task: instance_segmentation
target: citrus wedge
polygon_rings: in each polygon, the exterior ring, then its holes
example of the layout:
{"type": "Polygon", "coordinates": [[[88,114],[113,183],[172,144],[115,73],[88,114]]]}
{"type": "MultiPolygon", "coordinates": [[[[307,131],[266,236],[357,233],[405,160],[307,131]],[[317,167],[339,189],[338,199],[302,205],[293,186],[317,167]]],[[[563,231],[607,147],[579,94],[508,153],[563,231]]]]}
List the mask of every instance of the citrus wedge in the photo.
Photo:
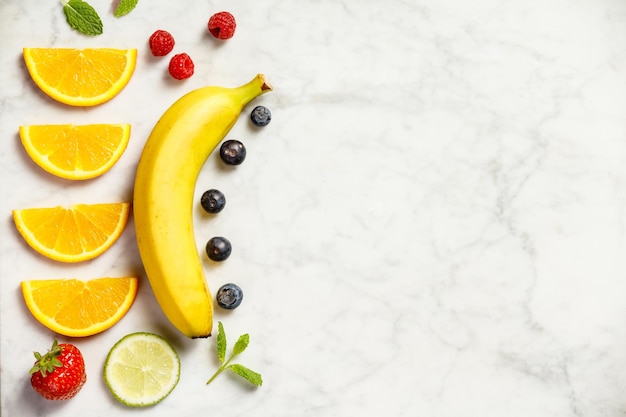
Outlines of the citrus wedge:
{"type": "Polygon", "coordinates": [[[82,180],[94,178],[103,174],[112,168],[127,148],[130,135],[130,124],[106,124],[68,125],[40,125],[20,126],[19,130],[21,141],[25,149],[34,162],[47,172],[62,178],[73,180],[82,180]]]}
{"type": "Polygon", "coordinates": [[[106,203],[104,204],[79,204],[68,207],[36,208],[13,210],[13,219],[18,231],[29,245],[39,253],[51,259],[62,262],[72,263],[84,261],[97,257],[109,248],[121,235],[128,221],[130,207],[130,203],[106,203]]]}
{"type": "Polygon", "coordinates": [[[107,386],[113,395],[119,402],[132,407],[143,407],[153,405],[161,401],[170,394],[177,384],[180,377],[180,361],[178,355],[170,343],[159,335],[143,332],[128,334],[118,341],[111,349],[107,356],[104,366],[104,379],[107,386]]]}
{"type": "Polygon", "coordinates": [[[84,337],[93,335],[108,329],[121,320],[131,307],[136,297],[138,285],[138,279],[134,277],[110,278],[95,278],[86,281],[75,279],[58,279],[23,281],[21,285],[22,293],[28,309],[39,322],[56,333],[71,337],[84,337]]]}
{"type": "Polygon", "coordinates": [[[86,49],[60,48],[23,48],[23,54],[25,63],[31,77],[37,86],[47,95],[60,102],[74,106],[93,106],[101,104],[115,97],[128,83],[134,71],[136,65],[137,49],[94,48],[86,49]]]}

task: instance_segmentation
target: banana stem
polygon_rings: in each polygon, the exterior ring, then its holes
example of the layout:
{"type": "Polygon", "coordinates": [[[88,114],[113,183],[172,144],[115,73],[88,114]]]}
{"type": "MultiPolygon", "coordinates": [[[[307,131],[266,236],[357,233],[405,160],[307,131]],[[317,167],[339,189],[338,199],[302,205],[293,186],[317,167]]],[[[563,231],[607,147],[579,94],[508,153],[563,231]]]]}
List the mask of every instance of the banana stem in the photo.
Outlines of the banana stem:
{"type": "Polygon", "coordinates": [[[235,89],[240,98],[242,105],[244,106],[258,96],[264,94],[273,90],[273,88],[269,82],[268,82],[263,74],[257,74],[254,78],[247,83],[235,89]]]}

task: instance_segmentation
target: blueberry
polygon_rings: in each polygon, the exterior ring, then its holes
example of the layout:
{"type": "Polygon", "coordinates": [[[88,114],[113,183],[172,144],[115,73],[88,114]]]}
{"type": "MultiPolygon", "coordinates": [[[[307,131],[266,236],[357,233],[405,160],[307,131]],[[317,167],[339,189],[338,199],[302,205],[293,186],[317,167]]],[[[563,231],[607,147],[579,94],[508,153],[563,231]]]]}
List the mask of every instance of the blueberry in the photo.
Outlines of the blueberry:
{"type": "Polygon", "coordinates": [[[228,283],[219,288],[216,294],[216,300],[219,307],[230,310],[234,309],[240,305],[242,301],[243,297],[243,293],[240,287],[232,283],[228,283]]]}
{"type": "Polygon", "coordinates": [[[246,149],[242,142],[235,140],[227,140],[221,145],[220,150],[220,157],[226,164],[231,165],[240,165],[244,160],[246,156],[246,149]]]}
{"type": "Polygon", "coordinates": [[[209,258],[214,261],[218,262],[226,260],[231,254],[232,248],[230,241],[223,237],[216,236],[210,239],[207,243],[206,248],[206,252],[209,258]]]}
{"type": "Polygon", "coordinates": [[[220,191],[216,189],[209,189],[202,194],[201,199],[201,205],[207,213],[219,213],[224,207],[226,202],[224,194],[220,191]]]}
{"type": "Polygon", "coordinates": [[[270,110],[266,107],[262,106],[257,106],[252,110],[251,115],[251,119],[253,123],[257,126],[261,127],[265,126],[269,124],[271,120],[271,114],[270,110]]]}

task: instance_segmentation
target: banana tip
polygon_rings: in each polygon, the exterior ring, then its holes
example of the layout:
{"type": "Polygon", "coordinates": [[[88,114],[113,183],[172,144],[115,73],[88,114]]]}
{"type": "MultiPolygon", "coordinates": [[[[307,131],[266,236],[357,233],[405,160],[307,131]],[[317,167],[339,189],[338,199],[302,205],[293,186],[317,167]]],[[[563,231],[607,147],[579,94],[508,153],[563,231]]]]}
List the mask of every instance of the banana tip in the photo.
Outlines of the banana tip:
{"type": "Polygon", "coordinates": [[[193,339],[203,339],[208,338],[212,336],[211,333],[209,333],[205,335],[196,335],[190,336],[192,340],[193,339]]]}
{"type": "Polygon", "coordinates": [[[272,91],[273,89],[272,85],[268,82],[266,78],[263,74],[259,74],[258,76],[262,81],[263,83],[261,87],[261,91],[265,92],[268,91],[272,91]]]}

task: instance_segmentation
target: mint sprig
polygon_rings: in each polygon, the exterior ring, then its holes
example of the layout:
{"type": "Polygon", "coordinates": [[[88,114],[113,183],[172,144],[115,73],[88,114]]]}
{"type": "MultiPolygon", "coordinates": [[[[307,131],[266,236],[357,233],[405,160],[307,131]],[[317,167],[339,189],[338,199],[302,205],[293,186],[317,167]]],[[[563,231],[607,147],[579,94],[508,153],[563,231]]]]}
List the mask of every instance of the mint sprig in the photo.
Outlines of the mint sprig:
{"type": "Polygon", "coordinates": [[[114,12],[114,16],[116,17],[120,17],[125,15],[131,12],[136,6],[138,2],[138,0],[120,0],[114,12]]]}
{"type": "Polygon", "coordinates": [[[230,362],[247,348],[249,341],[249,335],[245,334],[241,335],[233,347],[231,355],[227,358],[226,357],[227,343],[224,328],[221,322],[218,322],[217,349],[217,354],[220,365],[216,372],[213,375],[206,383],[208,385],[220,374],[224,371],[228,370],[242,377],[251,383],[256,386],[262,386],[262,375],[240,364],[231,364],[230,362]]]}
{"type": "Polygon", "coordinates": [[[86,2],[82,0],[70,0],[64,3],[63,10],[65,14],[67,22],[72,28],[86,35],[93,36],[103,34],[103,24],[98,14],[94,8],[86,2]]]}

